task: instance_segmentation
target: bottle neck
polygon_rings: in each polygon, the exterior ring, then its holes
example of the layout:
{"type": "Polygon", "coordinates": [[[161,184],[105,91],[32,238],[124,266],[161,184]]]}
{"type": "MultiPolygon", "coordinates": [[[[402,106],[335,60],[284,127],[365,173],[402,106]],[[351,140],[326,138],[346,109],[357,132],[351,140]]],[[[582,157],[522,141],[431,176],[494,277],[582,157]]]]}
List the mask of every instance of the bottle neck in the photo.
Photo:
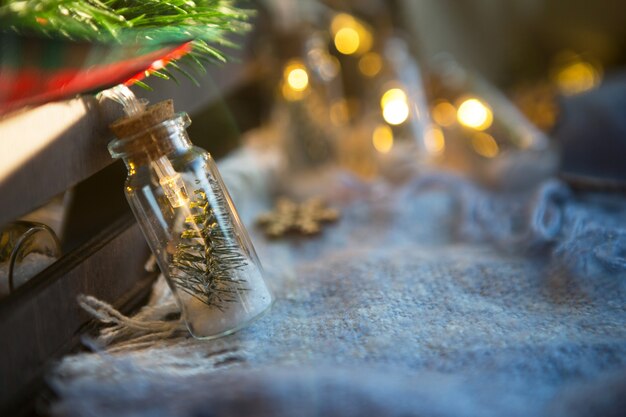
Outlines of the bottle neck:
{"type": "Polygon", "coordinates": [[[110,142],[108,148],[113,158],[119,158],[123,160],[131,174],[138,167],[149,164],[168,156],[184,152],[192,146],[191,142],[187,134],[186,129],[190,122],[188,116],[183,113],[171,119],[166,120],[158,124],[147,129],[144,129],[129,137],[114,140],[110,142]]]}

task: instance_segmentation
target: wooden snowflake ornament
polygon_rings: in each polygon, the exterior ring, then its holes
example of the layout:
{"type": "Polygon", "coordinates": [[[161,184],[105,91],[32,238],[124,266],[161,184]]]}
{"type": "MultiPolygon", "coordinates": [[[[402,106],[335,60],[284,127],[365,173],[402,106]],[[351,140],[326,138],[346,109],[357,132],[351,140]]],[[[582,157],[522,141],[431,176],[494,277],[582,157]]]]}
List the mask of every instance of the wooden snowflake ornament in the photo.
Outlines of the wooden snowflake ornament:
{"type": "Polygon", "coordinates": [[[264,229],[265,234],[269,237],[276,238],[292,233],[308,236],[314,235],[320,233],[323,224],[336,221],[339,217],[339,211],[332,208],[326,207],[322,200],[317,198],[310,199],[300,204],[286,198],[281,198],[277,200],[274,211],[260,215],[257,219],[257,223],[264,229]]]}

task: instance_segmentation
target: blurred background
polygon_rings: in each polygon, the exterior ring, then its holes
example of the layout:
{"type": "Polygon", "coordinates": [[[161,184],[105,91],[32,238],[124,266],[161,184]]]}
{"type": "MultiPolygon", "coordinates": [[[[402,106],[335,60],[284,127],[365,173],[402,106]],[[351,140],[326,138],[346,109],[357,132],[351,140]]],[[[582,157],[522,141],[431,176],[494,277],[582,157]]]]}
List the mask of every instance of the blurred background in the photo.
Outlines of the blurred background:
{"type": "Polygon", "coordinates": [[[291,129],[310,136],[310,143],[291,145],[293,163],[298,166],[329,155],[363,177],[373,177],[385,169],[381,156],[399,150],[403,156],[410,141],[420,162],[458,170],[492,185],[512,184],[520,180],[519,170],[531,163],[541,177],[553,170],[587,184],[594,181],[623,181],[624,123],[619,110],[624,103],[622,73],[626,57],[624,7],[620,2],[550,1],[429,0],[411,1],[291,1],[270,0],[259,3],[250,54],[262,64],[258,96],[263,105],[257,107],[259,120],[283,121],[282,129],[291,129]],[[308,84],[295,87],[288,82],[290,70],[300,66],[309,75],[308,84]],[[385,106],[383,98],[388,91],[400,93],[385,106]],[[320,155],[293,155],[295,151],[307,148],[320,155]]]}

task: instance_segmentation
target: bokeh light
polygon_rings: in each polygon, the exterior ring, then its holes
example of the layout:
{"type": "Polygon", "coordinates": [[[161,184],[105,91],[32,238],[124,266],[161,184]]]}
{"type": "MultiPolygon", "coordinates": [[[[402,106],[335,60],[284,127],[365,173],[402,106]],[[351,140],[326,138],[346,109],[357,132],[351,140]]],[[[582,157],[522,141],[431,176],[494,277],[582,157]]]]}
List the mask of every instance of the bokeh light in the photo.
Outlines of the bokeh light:
{"type": "Polygon", "coordinates": [[[594,67],[591,63],[578,59],[558,69],[553,77],[556,84],[560,92],[565,95],[572,95],[579,94],[592,89],[599,85],[601,78],[600,71],[594,67]]]}
{"type": "Polygon", "coordinates": [[[445,100],[438,100],[435,104],[431,110],[431,114],[434,121],[439,125],[444,127],[448,127],[453,125],[456,121],[457,117],[457,109],[449,102],[445,100]]]}
{"type": "Polygon", "coordinates": [[[484,132],[476,132],[472,137],[472,146],[475,151],[480,155],[487,158],[492,158],[498,155],[499,151],[499,147],[497,143],[494,138],[490,135],[484,132]]]}
{"type": "Polygon", "coordinates": [[[381,107],[385,107],[389,103],[398,101],[407,102],[407,96],[405,92],[400,88],[393,88],[386,90],[381,99],[381,107]]]}
{"type": "Polygon", "coordinates": [[[392,149],[394,141],[393,130],[387,125],[381,124],[374,129],[372,137],[373,147],[379,152],[384,154],[389,152],[392,149]]]}
{"type": "Polygon", "coordinates": [[[347,55],[351,55],[355,53],[358,49],[360,45],[360,40],[358,32],[354,29],[349,27],[344,27],[339,30],[336,34],[334,38],[335,48],[341,53],[347,55]]]}
{"type": "Polygon", "coordinates": [[[293,62],[286,66],[285,73],[285,78],[287,82],[292,89],[296,91],[303,91],[307,88],[309,83],[309,79],[308,74],[304,66],[299,63],[293,62]]]}
{"type": "Polygon", "coordinates": [[[281,89],[283,97],[289,101],[296,101],[302,99],[308,91],[309,83],[309,76],[305,66],[302,62],[296,60],[288,62],[283,72],[283,80],[281,89]]]}
{"type": "Polygon", "coordinates": [[[465,126],[477,130],[484,130],[490,127],[493,121],[493,113],[489,107],[477,98],[469,98],[462,102],[457,111],[457,118],[460,123],[465,126]]]}
{"type": "Polygon", "coordinates": [[[438,127],[432,126],[426,130],[424,137],[424,145],[427,152],[432,155],[438,155],[442,154],[445,150],[445,137],[442,130],[438,127]]]}
{"type": "Polygon", "coordinates": [[[364,55],[360,58],[358,66],[361,73],[368,77],[373,77],[379,74],[382,68],[382,60],[381,56],[377,53],[373,52],[369,52],[364,55]]]}
{"type": "Polygon", "coordinates": [[[346,55],[363,54],[367,52],[371,49],[373,41],[373,37],[370,29],[362,22],[350,15],[343,13],[339,13],[333,19],[331,25],[331,30],[336,49],[341,53],[346,55]]]}
{"type": "Polygon", "coordinates": [[[403,123],[408,119],[409,111],[408,99],[406,94],[401,88],[393,88],[386,91],[381,98],[381,106],[384,120],[391,125],[399,125],[403,123]]]}

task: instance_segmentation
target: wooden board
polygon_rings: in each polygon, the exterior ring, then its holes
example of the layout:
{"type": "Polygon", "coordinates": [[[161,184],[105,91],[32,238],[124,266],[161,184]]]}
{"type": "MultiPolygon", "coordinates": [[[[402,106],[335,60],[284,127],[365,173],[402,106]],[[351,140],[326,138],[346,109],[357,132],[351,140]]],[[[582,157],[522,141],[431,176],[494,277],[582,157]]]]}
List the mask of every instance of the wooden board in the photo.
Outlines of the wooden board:
{"type": "Polygon", "coordinates": [[[81,331],[91,319],[77,304],[76,296],[80,294],[92,295],[112,303],[117,307],[128,307],[141,301],[140,293],[147,294],[156,274],[144,271],[144,264],[148,257],[149,251],[137,224],[129,213],[87,243],[62,258],[0,303],[0,370],[0,415],[12,415],[19,406],[30,399],[41,385],[43,375],[52,359],[59,358],[78,345],[81,331]]]}
{"type": "Polygon", "coordinates": [[[121,115],[121,110],[111,106],[100,108],[94,97],[87,96],[63,102],[52,103],[13,115],[0,121],[0,203],[0,226],[38,207],[50,199],[100,170],[112,162],[106,146],[111,137],[105,126],[121,115]]]}

